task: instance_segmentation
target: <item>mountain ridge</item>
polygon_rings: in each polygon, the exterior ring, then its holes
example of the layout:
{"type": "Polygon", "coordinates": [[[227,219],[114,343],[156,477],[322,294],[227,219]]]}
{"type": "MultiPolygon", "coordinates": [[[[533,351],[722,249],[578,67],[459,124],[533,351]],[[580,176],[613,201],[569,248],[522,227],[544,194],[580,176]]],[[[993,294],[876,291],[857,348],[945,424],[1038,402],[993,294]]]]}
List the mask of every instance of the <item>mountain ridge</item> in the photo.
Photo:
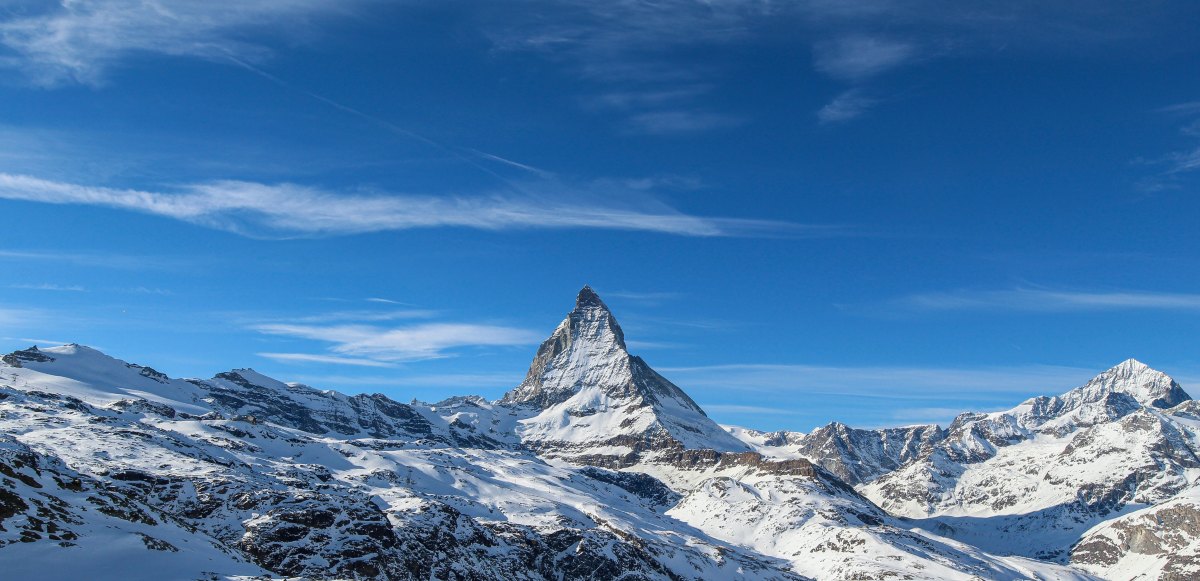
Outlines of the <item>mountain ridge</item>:
{"type": "MultiPolygon", "coordinates": [[[[379,394],[353,395],[275,380],[249,368],[231,369],[207,379],[178,379],[79,345],[18,350],[0,359],[0,540],[0,563],[38,558],[24,547],[98,556],[109,543],[152,553],[161,567],[207,578],[284,575],[317,578],[587,579],[622,575],[631,580],[734,578],[782,580],[871,578],[1004,579],[1125,579],[1145,550],[1155,552],[1154,569],[1187,578],[1197,560],[1162,558],[1163,550],[1200,551],[1200,531],[1156,529],[1140,514],[1200,519],[1193,491],[1200,473],[1200,407],[1169,377],[1130,359],[1061,395],[1032,398],[1006,412],[961,414],[947,429],[929,425],[866,431],[835,422],[806,434],[727,429],[715,424],[689,396],[628,351],[617,319],[594,291],[585,286],[571,311],[539,349],[523,382],[498,401],[459,395],[434,404],[401,403],[379,394]],[[1125,542],[1132,533],[1159,539],[1135,546],[1125,542]],[[1163,512],[1135,512],[1139,506],[1163,506],[1163,512]],[[906,514],[915,498],[923,509],[906,514]]],[[[113,563],[112,554],[112,578],[137,578],[113,563]]]]}

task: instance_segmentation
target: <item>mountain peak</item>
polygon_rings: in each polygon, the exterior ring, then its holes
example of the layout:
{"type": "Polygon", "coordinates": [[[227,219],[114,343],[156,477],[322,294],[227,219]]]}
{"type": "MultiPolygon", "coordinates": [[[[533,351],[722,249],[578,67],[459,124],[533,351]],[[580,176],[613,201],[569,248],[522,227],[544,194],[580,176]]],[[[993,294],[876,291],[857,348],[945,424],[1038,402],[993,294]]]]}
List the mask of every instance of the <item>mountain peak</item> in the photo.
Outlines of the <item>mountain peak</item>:
{"type": "Polygon", "coordinates": [[[572,442],[571,449],[594,444],[606,450],[604,442],[626,442],[650,438],[657,442],[693,449],[746,450],[746,446],[717,426],[687,394],[652,369],[640,358],[629,354],[619,324],[594,290],[586,285],[578,295],[575,307],[538,349],[524,381],[501,399],[500,404],[514,404],[537,410],[537,415],[522,422],[521,433],[526,440],[543,442],[572,442]]]}
{"type": "Polygon", "coordinates": [[[585,284],[579,292],[576,299],[576,310],[592,308],[598,308],[608,310],[607,305],[601,300],[599,296],[590,286],[585,284]]]}
{"type": "Polygon", "coordinates": [[[605,304],[589,286],[584,286],[577,298],[575,307],[540,346],[521,385],[503,396],[502,403],[530,403],[543,408],[559,403],[569,398],[583,386],[597,381],[595,371],[602,368],[625,367],[624,371],[615,371],[601,375],[608,378],[628,376],[628,353],[621,328],[605,304]],[[576,377],[581,374],[587,375],[593,379],[576,377]]]}
{"type": "Polygon", "coordinates": [[[1083,387],[1079,389],[1097,393],[1106,393],[1111,392],[1124,393],[1131,396],[1143,405],[1164,409],[1170,408],[1191,398],[1174,379],[1162,372],[1154,369],[1135,359],[1131,358],[1123,361],[1096,376],[1083,387]]]}
{"type": "Polygon", "coordinates": [[[1105,372],[1125,376],[1130,376],[1147,371],[1157,372],[1144,363],[1134,358],[1128,358],[1109,369],[1105,372]]]}

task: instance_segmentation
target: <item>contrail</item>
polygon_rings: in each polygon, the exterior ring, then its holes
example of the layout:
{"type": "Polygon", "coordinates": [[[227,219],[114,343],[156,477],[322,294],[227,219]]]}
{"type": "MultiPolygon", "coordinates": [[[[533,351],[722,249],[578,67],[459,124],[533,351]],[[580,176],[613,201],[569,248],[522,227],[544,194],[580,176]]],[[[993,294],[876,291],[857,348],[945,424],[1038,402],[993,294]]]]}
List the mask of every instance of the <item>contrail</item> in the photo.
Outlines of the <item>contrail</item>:
{"type": "MultiPolygon", "coordinates": [[[[395,134],[415,140],[449,154],[512,187],[517,187],[507,179],[463,154],[459,149],[444,144],[420,134],[399,126],[389,121],[343,104],[324,96],[299,87],[283,79],[227,53],[226,57],[233,63],[285,89],[303,94],[338,110],[353,115],[395,134]]],[[[477,157],[504,164],[544,177],[553,175],[552,173],[535,167],[471,148],[461,148],[477,157]]]]}

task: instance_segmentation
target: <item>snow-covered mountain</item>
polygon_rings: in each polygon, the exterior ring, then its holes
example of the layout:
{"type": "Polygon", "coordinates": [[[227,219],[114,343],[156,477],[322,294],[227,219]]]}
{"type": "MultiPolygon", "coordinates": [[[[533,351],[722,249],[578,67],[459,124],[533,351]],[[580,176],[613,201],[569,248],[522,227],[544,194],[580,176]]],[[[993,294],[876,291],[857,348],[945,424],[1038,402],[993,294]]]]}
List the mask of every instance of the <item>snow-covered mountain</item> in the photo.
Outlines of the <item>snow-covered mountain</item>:
{"type": "Polygon", "coordinates": [[[1144,505],[1160,503],[1195,482],[1200,473],[1195,426],[1163,409],[1190,399],[1171,378],[1130,359],[1061,396],[1033,398],[1008,411],[985,414],[969,413],[959,415],[947,430],[944,438],[918,459],[861,487],[862,493],[893,514],[928,519],[923,526],[992,551],[1063,561],[1082,533],[1094,525],[1144,505]]]}
{"type": "Polygon", "coordinates": [[[1099,524],[1084,535],[1082,540],[1071,549],[1071,562],[1079,568],[1110,578],[1135,579],[1157,579],[1180,581],[1200,578],[1200,487],[1192,486],[1165,501],[1099,524]]]}
{"type": "Polygon", "coordinates": [[[519,420],[517,431],[526,444],[550,456],[571,458],[584,463],[626,468],[647,456],[687,449],[745,452],[750,448],[719,426],[683,391],[649,367],[643,359],[628,354],[623,332],[610,310],[589,286],[579,292],[575,307],[540,347],[523,382],[500,400],[500,404],[529,410],[530,417],[519,420]]]}
{"type": "Polygon", "coordinates": [[[11,353],[0,370],[0,430],[7,438],[0,447],[0,560],[18,578],[188,579],[268,574],[317,578],[439,579],[586,579],[625,576],[632,579],[687,578],[796,579],[785,564],[718,540],[661,513],[674,493],[650,477],[551,465],[520,446],[495,441],[459,419],[470,399],[445,408],[405,405],[380,396],[351,396],[278,382],[246,369],[219,374],[211,380],[178,380],[77,345],[11,353]]]}
{"type": "Polygon", "coordinates": [[[1130,360],[1063,396],[1032,399],[1007,412],[961,415],[952,425],[862,430],[834,423],[806,434],[720,427],[686,393],[629,353],[615,316],[591,289],[583,288],[574,308],[539,349],[524,381],[497,402],[463,395],[432,404],[402,404],[381,395],[351,395],[278,381],[246,368],[203,379],[176,379],[78,345],[13,351],[0,362],[0,568],[15,578],[188,579],[275,577],[382,579],[1132,579],[1140,568],[1183,579],[1195,572],[1198,407],[1173,380],[1130,360]]]}

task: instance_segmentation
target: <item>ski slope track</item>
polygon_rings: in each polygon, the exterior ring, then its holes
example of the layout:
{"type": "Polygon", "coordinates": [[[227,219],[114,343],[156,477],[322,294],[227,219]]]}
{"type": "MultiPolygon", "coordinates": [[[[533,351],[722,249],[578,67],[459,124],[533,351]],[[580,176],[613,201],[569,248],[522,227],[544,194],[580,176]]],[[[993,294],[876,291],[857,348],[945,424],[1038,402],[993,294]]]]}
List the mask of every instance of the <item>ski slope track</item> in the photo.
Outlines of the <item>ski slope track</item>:
{"type": "Polygon", "coordinates": [[[350,395],[272,379],[250,369],[233,369],[206,379],[180,379],[76,344],[14,351],[0,362],[0,572],[12,579],[452,579],[456,580],[925,579],[1194,579],[1200,576],[1200,408],[1172,378],[1130,359],[1060,396],[1033,398],[1005,412],[960,414],[951,425],[864,430],[834,423],[805,434],[719,426],[681,389],[628,350],[618,321],[594,290],[584,287],[573,309],[539,348],[524,380],[498,401],[463,395],[435,403],[400,403],[382,395],[350,395]]]}

